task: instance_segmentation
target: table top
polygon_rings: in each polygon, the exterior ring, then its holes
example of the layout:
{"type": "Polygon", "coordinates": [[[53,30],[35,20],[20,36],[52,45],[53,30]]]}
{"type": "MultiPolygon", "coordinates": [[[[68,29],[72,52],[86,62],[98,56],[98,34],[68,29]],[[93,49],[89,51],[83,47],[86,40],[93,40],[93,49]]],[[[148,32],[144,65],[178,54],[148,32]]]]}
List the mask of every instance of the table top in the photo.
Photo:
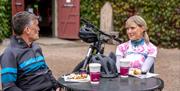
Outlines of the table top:
{"type": "Polygon", "coordinates": [[[111,90],[116,91],[145,91],[157,89],[162,89],[164,84],[163,85],[163,81],[159,78],[154,78],[156,77],[142,79],[134,77],[130,77],[126,78],[116,77],[118,78],[101,78],[100,80],[100,84],[92,84],[89,82],[65,82],[63,78],[59,78],[58,80],[61,86],[74,91],[113,91],[111,90]]]}

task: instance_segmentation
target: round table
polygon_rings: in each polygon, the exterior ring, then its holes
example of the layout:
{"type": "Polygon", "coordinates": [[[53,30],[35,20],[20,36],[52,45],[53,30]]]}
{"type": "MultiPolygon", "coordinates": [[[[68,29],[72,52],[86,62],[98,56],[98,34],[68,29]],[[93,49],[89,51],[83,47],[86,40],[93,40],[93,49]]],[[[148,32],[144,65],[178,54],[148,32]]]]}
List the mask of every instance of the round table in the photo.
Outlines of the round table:
{"type": "Polygon", "coordinates": [[[100,84],[92,84],[89,82],[65,82],[63,78],[59,78],[58,80],[62,88],[69,91],[152,91],[156,90],[157,91],[161,91],[163,89],[164,85],[163,80],[162,80],[159,78],[154,77],[150,78],[140,79],[141,78],[132,77],[124,78],[118,77],[116,78],[101,78],[100,80],[100,84]]]}

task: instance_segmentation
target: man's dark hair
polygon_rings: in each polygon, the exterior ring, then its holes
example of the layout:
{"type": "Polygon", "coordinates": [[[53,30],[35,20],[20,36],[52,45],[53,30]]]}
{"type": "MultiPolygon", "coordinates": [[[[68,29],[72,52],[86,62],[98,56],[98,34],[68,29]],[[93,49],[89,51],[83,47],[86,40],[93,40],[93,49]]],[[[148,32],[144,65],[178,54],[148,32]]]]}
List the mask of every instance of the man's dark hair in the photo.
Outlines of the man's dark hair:
{"type": "Polygon", "coordinates": [[[32,13],[25,11],[21,11],[23,12],[19,12],[15,14],[12,18],[12,26],[13,30],[16,35],[21,35],[22,34],[25,27],[30,24],[32,20],[38,19],[38,17],[32,13]]]}

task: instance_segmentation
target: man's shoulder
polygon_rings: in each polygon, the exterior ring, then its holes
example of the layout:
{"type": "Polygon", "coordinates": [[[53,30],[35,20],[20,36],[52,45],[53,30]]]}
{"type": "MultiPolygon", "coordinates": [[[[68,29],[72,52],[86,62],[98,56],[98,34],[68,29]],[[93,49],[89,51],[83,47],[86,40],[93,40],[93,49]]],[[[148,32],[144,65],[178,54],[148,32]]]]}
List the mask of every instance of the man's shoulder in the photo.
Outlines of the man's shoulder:
{"type": "Polygon", "coordinates": [[[8,53],[6,52],[10,53],[8,52],[13,52],[15,49],[10,45],[7,46],[7,47],[3,49],[1,53],[8,53]]]}
{"type": "Polygon", "coordinates": [[[33,50],[34,49],[41,49],[40,45],[36,43],[32,43],[33,50]]]}

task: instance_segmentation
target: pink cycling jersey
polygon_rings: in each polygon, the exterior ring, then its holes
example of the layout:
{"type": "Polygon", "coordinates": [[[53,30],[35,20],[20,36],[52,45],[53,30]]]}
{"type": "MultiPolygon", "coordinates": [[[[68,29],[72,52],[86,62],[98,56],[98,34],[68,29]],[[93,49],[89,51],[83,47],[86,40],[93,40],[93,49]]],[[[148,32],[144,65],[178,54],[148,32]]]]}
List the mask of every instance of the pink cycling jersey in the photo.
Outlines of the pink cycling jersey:
{"type": "Polygon", "coordinates": [[[157,47],[152,44],[153,43],[146,44],[145,41],[143,41],[137,46],[135,46],[133,45],[131,40],[128,41],[117,46],[116,51],[116,56],[119,56],[124,57],[128,59],[129,59],[130,63],[130,67],[133,68],[141,68],[143,63],[144,63],[147,57],[156,57],[157,53],[157,47]]]}

